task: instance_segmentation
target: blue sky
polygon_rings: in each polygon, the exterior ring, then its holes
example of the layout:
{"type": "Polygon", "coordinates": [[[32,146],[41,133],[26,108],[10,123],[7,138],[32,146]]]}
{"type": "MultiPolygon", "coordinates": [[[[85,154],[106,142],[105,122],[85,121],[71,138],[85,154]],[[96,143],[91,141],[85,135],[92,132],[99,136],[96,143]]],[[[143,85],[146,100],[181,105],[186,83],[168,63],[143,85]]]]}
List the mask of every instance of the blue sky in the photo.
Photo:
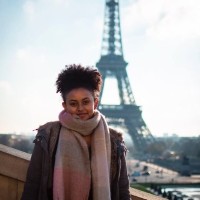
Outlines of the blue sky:
{"type": "MultiPolygon", "coordinates": [[[[62,108],[60,95],[56,93],[55,82],[57,75],[66,64],[79,63],[86,65],[95,65],[100,57],[102,33],[103,33],[104,1],[81,0],[77,1],[70,0],[0,0],[0,118],[0,133],[7,132],[29,132],[45,122],[56,119],[62,108]]],[[[200,0],[128,0],[120,2],[122,37],[123,47],[125,60],[129,63],[127,69],[132,88],[137,105],[141,106],[143,111],[142,115],[149,128],[154,135],[171,134],[175,133],[181,136],[200,136],[200,33],[200,0]]],[[[105,101],[111,102],[111,97],[107,94],[105,101]]]]}

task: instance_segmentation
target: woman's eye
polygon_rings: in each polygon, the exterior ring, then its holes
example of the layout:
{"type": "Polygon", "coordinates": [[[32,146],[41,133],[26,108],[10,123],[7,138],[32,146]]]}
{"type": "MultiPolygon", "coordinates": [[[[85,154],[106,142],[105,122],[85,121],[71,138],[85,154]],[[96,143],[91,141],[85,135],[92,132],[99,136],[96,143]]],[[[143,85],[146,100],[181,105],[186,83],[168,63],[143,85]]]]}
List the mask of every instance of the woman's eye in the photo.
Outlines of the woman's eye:
{"type": "Polygon", "coordinates": [[[86,105],[90,103],[90,101],[88,100],[86,100],[82,102],[84,103],[82,104],[86,105]]]}
{"type": "Polygon", "coordinates": [[[77,104],[74,102],[70,102],[70,106],[75,107],[77,104]]]}

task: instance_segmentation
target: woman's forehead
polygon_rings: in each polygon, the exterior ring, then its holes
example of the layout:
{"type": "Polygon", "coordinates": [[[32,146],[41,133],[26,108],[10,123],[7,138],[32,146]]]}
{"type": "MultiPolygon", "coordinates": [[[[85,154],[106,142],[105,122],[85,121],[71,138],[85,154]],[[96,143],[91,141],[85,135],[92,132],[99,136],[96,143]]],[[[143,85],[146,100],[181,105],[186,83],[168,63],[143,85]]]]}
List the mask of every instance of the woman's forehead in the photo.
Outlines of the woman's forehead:
{"type": "Polygon", "coordinates": [[[94,96],[92,92],[88,89],[84,88],[76,88],[71,90],[66,94],[66,98],[68,99],[75,98],[73,99],[79,98],[77,99],[84,98],[90,98],[94,96]]]}

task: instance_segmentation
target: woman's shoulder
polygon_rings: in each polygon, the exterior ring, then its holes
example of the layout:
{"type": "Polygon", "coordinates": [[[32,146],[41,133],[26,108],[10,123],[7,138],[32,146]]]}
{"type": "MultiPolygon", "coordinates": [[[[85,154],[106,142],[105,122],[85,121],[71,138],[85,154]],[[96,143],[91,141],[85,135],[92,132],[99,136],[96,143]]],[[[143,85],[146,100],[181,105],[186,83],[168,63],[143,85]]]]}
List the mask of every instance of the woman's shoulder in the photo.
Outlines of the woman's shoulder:
{"type": "Polygon", "coordinates": [[[112,149],[115,148],[113,149],[117,149],[117,150],[120,154],[124,152],[127,152],[127,149],[123,138],[123,134],[119,131],[113,128],[109,127],[111,142],[112,149]]]}
{"type": "Polygon", "coordinates": [[[56,135],[59,132],[61,125],[59,121],[51,121],[39,126],[40,127],[35,130],[37,130],[37,134],[36,137],[40,137],[41,136],[46,138],[55,133],[56,135]]]}
{"type": "Polygon", "coordinates": [[[114,156],[119,155],[119,156],[123,155],[126,155],[127,150],[128,151],[123,138],[123,133],[122,133],[116,129],[115,129],[111,127],[109,127],[110,134],[111,148],[111,152],[112,156],[116,157],[114,156]]]}
{"type": "Polygon", "coordinates": [[[117,130],[111,127],[109,127],[110,135],[111,140],[116,140],[120,142],[124,142],[123,139],[123,134],[117,130]]]}
{"type": "Polygon", "coordinates": [[[52,129],[54,129],[61,126],[59,121],[50,121],[52,122],[48,122],[42,125],[40,125],[38,129],[35,130],[41,131],[43,130],[50,131],[52,129]]]}

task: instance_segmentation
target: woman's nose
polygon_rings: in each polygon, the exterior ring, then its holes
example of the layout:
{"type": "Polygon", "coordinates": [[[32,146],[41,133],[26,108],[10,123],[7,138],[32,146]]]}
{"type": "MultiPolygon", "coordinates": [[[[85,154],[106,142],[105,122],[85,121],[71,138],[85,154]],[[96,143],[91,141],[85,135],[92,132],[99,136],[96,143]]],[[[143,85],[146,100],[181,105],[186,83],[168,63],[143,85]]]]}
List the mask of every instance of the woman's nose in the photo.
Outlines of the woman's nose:
{"type": "Polygon", "coordinates": [[[83,109],[83,107],[80,103],[78,106],[78,111],[84,110],[83,109]]]}

